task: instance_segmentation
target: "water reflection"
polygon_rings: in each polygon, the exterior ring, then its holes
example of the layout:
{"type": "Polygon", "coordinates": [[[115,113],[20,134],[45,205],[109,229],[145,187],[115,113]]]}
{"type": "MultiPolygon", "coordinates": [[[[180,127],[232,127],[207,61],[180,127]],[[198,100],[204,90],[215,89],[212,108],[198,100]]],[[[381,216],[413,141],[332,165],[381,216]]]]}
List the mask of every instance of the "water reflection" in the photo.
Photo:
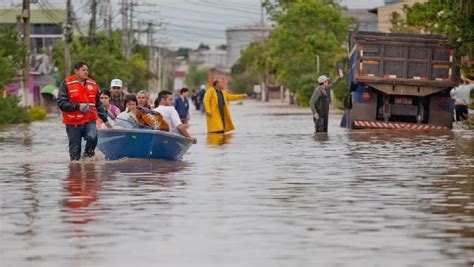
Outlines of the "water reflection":
{"type": "Polygon", "coordinates": [[[329,139],[329,137],[327,133],[316,133],[313,135],[313,139],[317,142],[327,142],[329,139]]]}
{"type": "Polygon", "coordinates": [[[65,183],[66,198],[63,202],[63,206],[67,209],[64,210],[68,213],[65,220],[66,222],[76,224],[84,224],[89,223],[95,219],[85,211],[81,210],[90,206],[98,200],[98,193],[101,189],[100,181],[98,179],[98,172],[96,164],[92,163],[69,163],[69,171],[65,183]]]}
{"type": "Polygon", "coordinates": [[[225,145],[231,143],[232,135],[234,134],[228,133],[208,133],[207,136],[207,143],[209,147],[213,147],[225,145]]]}

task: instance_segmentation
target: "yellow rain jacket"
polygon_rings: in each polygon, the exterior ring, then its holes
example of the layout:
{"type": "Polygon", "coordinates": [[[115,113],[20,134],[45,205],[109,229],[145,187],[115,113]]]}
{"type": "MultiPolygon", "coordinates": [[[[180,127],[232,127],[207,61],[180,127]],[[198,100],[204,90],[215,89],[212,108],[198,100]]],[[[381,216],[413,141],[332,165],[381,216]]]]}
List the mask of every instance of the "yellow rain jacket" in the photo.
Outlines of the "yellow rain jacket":
{"type": "Polygon", "coordinates": [[[222,90],[224,99],[224,126],[221,116],[218,105],[218,101],[216,89],[211,86],[206,92],[203,100],[204,106],[206,112],[208,132],[218,132],[225,131],[223,132],[231,131],[235,128],[232,122],[231,117],[228,101],[234,101],[243,99],[248,96],[245,94],[231,94],[224,90],[222,90]]]}

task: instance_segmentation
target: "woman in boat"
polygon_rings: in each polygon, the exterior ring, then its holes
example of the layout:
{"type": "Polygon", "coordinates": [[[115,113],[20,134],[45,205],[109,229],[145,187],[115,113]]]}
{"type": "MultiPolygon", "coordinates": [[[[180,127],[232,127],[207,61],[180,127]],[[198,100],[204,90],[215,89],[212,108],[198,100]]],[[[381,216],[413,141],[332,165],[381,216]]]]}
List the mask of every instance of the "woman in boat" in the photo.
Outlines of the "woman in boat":
{"type": "Polygon", "coordinates": [[[138,126],[137,111],[138,102],[136,96],[132,94],[128,95],[126,95],[124,100],[126,108],[126,110],[118,115],[117,118],[116,123],[120,126],[124,128],[137,128],[138,126]]]}
{"type": "MultiPolygon", "coordinates": [[[[106,90],[103,90],[100,94],[100,100],[104,108],[107,112],[107,116],[112,126],[113,124],[114,126],[116,117],[120,114],[120,111],[118,107],[110,103],[111,95],[110,91],[106,90]]],[[[100,128],[106,128],[105,124],[101,121],[103,120],[98,119],[97,122],[97,127],[100,128]]]]}
{"type": "Polygon", "coordinates": [[[149,95],[147,91],[142,90],[138,92],[136,96],[137,98],[139,108],[140,107],[148,109],[151,109],[151,107],[149,104],[149,95]]]}

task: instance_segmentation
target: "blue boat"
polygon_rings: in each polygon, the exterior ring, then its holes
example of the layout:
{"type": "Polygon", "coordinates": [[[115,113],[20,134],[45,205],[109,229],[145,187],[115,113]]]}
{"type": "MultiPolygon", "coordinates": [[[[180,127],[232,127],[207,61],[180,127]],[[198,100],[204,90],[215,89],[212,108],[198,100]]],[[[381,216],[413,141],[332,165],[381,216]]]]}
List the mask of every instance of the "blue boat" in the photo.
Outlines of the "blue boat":
{"type": "Polygon", "coordinates": [[[193,141],[185,137],[175,134],[156,130],[140,129],[98,129],[98,148],[105,156],[106,160],[117,160],[123,158],[136,158],[153,159],[176,160],[181,160],[183,156],[191,146],[193,141]]]}

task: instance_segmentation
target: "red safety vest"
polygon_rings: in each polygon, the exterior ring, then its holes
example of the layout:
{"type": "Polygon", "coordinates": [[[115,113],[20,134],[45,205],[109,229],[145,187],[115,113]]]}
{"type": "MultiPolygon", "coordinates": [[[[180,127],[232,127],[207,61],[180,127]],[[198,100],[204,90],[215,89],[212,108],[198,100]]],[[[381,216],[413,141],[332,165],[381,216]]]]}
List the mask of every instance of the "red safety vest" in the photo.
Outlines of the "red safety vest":
{"type": "Polygon", "coordinates": [[[93,80],[87,79],[85,84],[80,83],[74,75],[68,77],[64,80],[66,84],[66,88],[70,103],[81,104],[88,104],[90,112],[86,113],[82,113],[81,111],[62,112],[64,124],[69,125],[75,125],[75,126],[84,124],[89,121],[94,120],[94,121],[98,118],[96,106],[96,100],[98,96],[99,91],[96,82],[93,80]]]}

